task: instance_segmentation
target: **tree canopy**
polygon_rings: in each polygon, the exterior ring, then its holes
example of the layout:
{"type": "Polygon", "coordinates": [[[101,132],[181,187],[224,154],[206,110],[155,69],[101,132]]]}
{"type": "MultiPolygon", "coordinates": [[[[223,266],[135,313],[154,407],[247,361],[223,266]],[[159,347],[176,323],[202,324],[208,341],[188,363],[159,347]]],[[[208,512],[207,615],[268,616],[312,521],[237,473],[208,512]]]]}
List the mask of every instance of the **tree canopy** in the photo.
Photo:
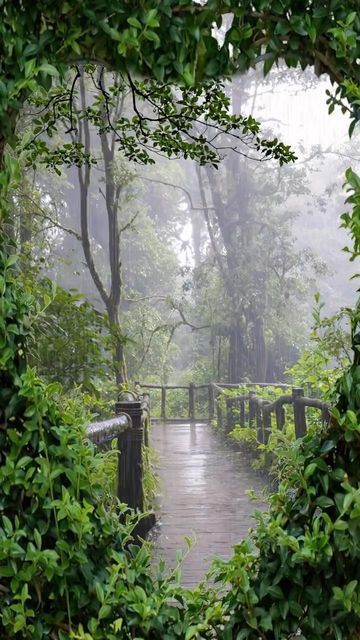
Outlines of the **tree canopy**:
{"type": "Polygon", "coordinates": [[[3,0],[2,7],[0,62],[1,66],[0,101],[2,135],[8,137],[12,121],[11,114],[18,109],[25,96],[39,85],[48,87],[52,76],[63,73],[68,66],[82,61],[99,63],[111,69],[154,77],[160,81],[173,81],[187,85],[203,79],[229,75],[263,62],[265,73],[282,58],[288,66],[314,66],[317,73],[327,73],[340,89],[334,101],[350,99],[354,122],[358,119],[359,82],[360,26],[357,0],[323,0],[318,2],[306,1],[297,4],[290,0],[210,0],[205,5],[189,0],[136,0],[130,4],[125,0],[114,3],[110,10],[106,0],[69,1],[65,0],[55,3],[48,0],[37,1],[3,0]],[[218,41],[212,25],[221,26],[223,14],[232,14],[231,28],[227,30],[222,45],[218,41]]]}

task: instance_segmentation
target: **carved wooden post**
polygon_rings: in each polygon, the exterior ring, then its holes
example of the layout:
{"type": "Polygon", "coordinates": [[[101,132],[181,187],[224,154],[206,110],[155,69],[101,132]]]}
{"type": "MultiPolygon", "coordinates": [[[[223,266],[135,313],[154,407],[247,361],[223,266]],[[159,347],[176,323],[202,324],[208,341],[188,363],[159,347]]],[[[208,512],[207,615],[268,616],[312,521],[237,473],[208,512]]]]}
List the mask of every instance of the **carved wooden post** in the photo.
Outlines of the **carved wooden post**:
{"type": "Polygon", "coordinates": [[[125,503],[130,507],[135,510],[143,511],[144,504],[143,483],[142,449],[143,441],[143,430],[141,422],[142,409],[140,401],[121,400],[116,403],[115,409],[117,414],[121,413],[125,413],[130,416],[132,422],[132,426],[120,435],[118,441],[118,447],[120,454],[118,469],[118,497],[120,501],[125,503]]]}
{"type": "Polygon", "coordinates": [[[262,414],[262,406],[261,402],[258,400],[254,402],[255,406],[256,425],[257,435],[257,439],[260,443],[264,443],[265,442],[264,435],[264,426],[262,414]]]}
{"type": "Polygon", "coordinates": [[[263,441],[265,444],[268,442],[271,430],[271,413],[268,409],[265,403],[262,407],[263,419],[263,441]]]}
{"type": "Polygon", "coordinates": [[[236,418],[234,415],[233,410],[236,405],[235,404],[235,399],[233,398],[227,397],[226,400],[226,433],[229,433],[233,428],[236,422],[236,418]]]}
{"type": "Polygon", "coordinates": [[[222,430],[223,426],[222,421],[222,409],[221,404],[223,396],[218,394],[216,406],[217,408],[217,425],[220,430],[222,430]]]}
{"type": "Polygon", "coordinates": [[[161,417],[164,421],[166,418],[166,389],[165,387],[161,387],[161,417]]]}
{"type": "Polygon", "coordinates": [[[196,420],[195,419],[195,386],[192,382],[189,385],[189,419],[192,421],[196,420]]]}
{"type": "Polygon", "coordinates": [[[209,419],[210,421],[214,418],[215,414],[215,398],[214,387],[212,383],[210,383],[208,387],[208,399],[209,415],[209,419]]]}
{"type": "Polygon", "coordinates": [[[280,430],[283,430],[285,423],[285,411],[283,406],[279,403],[275,405],[275,412],[277,428],[280,430]]]}
{"type": "Polygon", "coordinates": [[[306,433],[307,428],[306,424],[306,420],[305,407],[299,400],[305,395],[303,389],[299,388],[293,388],[292,391],[293,406],[294,412],[295,432],[296,438],[303,437],[306,433]]]}
{"type": "Polygon", "coordinates": [[[323,403],[322,412],[322,424],[323,428],[326,424],[328,424],[330,420],[330,415],[329,408],[324,404],[323,403]]]}
{"type": "Polygon", "coordinates": [[[240,400],[240,412],[239,421],[241,426],[245,426],[245,404],[244,400],[240,400]]]}

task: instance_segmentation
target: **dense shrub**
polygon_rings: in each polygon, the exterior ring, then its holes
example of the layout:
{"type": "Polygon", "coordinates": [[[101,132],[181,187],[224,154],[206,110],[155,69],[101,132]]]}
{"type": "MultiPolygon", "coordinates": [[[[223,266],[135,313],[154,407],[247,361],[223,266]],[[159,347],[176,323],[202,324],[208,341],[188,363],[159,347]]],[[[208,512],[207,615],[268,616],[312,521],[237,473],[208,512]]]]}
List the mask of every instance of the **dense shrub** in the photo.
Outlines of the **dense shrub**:
{"type": "Polygon", "coordinates": [[[351,638],[359,626],[360,600],[360,425],[354,412],[348,410],[343,416],[337,412],[332,426],[320,435],[309,435],[293,444],[293,462],[292,473],[271,498],[270,513],[258,515],[256,528],[251,541],[255,546],[255,553],[249,539],[236,546],[233,558],[218,571],[218,580],[231,583],[231,591],[223,598],[224,616],[230,617],[227,627],[231,632],[227,637],[256,639],[261,638],[285,638],[300,637],[308,639],[333,638],[351,638]]]}
{"type": "Polygon", "coordinates": [[[13,638],[58,638],[62,640],[72,637],[102,639],[133,637],[135,629],[140,637],[147,637],[152,631],[163,638],[163,618],[180,617],[176,608],[166,605],[167,587],[152,578],[148,548],[131,546],[131,533],[135,520],[127,513],[124,505],[111,510],[105,509],[103,487],[93,482],[97,475],[97,457],[85,437],[85,430],[78,414],[60,406],[55,397],[60,393],[57,385],[45,386],[31,369],[26,369],[23,358],[24,342],[31,329],[29,300],[18,288],[12,264],[15,260],[1,256],[2,289],[1,412],[0,447],[0,637],[6,640],[13,638]],[[164,607],[168,615],[163,616],[164,607]]]}

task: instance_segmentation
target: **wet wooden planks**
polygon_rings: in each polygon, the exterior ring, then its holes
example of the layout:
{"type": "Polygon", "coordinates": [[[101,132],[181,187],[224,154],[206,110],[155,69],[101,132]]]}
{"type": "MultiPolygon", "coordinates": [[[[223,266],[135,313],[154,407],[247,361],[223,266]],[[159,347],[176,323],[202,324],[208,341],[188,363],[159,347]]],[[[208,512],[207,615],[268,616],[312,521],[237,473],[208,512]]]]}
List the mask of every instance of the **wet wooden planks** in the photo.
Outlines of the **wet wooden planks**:
{"type": "Polygon", "coordinates": [[[251,516],[256,509],[264,508],[264,503],[254,502],[245,494],[245,490],[253,488],[259,494],[265,485],[265,477],[254,472],[245,454],[235,451],[224,443],[208,424],[175,424],[159,423],[152,426],[151,444],[160,454],[158,474],[160,479],[161,493],[159,500],[159,523],[153,533],[156,557],[163,557],[169,566],[174,566],[177,549],[185,549],[184,536],[194,535],[197,541],[184,562],[182,582],[184,586],[194,586],[202,579],[214,555],[226,558],[231,556],[232,545],[247,535],[248,529],[252,524],[251,516]]]}

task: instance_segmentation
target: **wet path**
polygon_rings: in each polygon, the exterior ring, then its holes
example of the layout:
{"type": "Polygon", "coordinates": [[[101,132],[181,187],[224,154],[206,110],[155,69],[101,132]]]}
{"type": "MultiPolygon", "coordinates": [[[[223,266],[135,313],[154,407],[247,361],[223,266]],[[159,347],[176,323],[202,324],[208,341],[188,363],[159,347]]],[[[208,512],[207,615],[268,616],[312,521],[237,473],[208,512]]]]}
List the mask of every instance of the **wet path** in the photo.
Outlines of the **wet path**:
{"type": "Polygon", "coordinates": [[[251,501],[244,491],[252,488],[259,494],[263,488],[265,481],[264,476],[256,473],[251,467],[246,455],[226,446],[209,425],[201,424],[169,424],[160,423],[152,425],[151,444],[160,454],[158,474],[161,490],[158,519],[159,523],[153,533],[156,557],[163,557],[169,566],[174,566],[177,549],[186,549],[184,536],[195,536],[197,542],[184,561],[182,582],[184,586],[193,586],[202,579],[213,555],[227,558],[231,555],[232,545],[247,535],[248,529],[252,524],[251,516],[256,509],[264,508],[264,503],[251,501]]]}

